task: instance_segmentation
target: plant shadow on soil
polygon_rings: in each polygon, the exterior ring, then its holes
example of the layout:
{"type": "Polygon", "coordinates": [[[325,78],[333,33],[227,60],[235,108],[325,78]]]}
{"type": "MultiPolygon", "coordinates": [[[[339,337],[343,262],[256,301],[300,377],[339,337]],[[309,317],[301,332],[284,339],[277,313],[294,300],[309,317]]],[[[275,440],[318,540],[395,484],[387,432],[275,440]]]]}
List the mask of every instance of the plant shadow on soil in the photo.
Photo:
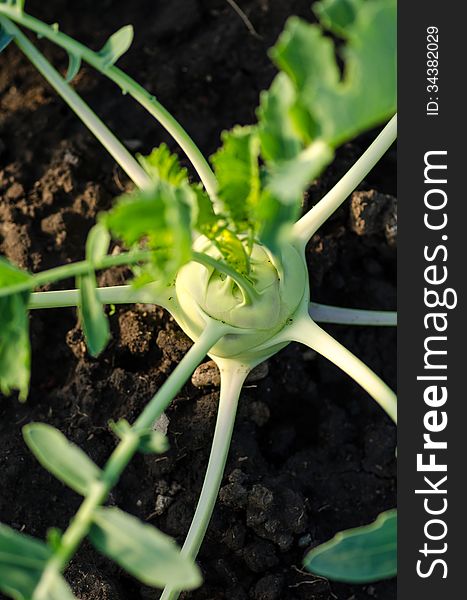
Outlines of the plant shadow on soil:
{"type": "MultiPolygon", "coordinates": [[[[395,430],[389,420],[361,389],[335,367],[295,343],[270,360],[267,368],[244,389],[220,499],[199,557],[206,585],[182,598],[197,600],[367,600],[393,600],[396,596],[395,580],[359,586],[332,583],[304,572],[301,566],[305,551],[332,536],[336,531],[372,521],[378,513],[395,505],[395,430]]],[[[192,344],[167,314],[156,306],[121,306],[111,315],[112,342],[97,361],[88,357],[73,309],[35,312],[32,317],[33,370],[31,393],[26,405],[11,397],[0,403],[0,521],[42,538],[50,526],[65,528],[81,500],[41,468],[22,442],[21,427],[31,420],[53,423],[102,465],[115,445],[106,421],[123,417],[132,421],[192,344]]],[[[237,123],[253,122],[259,91],[270,84],[275,70],[266,55],[290,13],[312,19],[308,0],[240,2],[261,37],[253,36],[225,0],[121,1],[67,3],[30,1],[27,10],[49,22],[59,21],[62,29],[97,49],[121,24],[134,23],[136,32],[134,45],[120,63],[175,113],[207,155],[217,148],[220,131],[237,123]]],[[[112,198],[129,186],[127,179],[13,46],[0,56],[0,253],[32,271],[82,258],[84,239],[98,211],[109,208],[112,198]]],[[[209,376],[197,386],[187,383],[168,411],[171,450],[164,456],[136,456],[109,500],[182,541],[194,511],[206,466],[219,392],[209,376]]],[[[366,212],[359,196],[339,210],[312,240],[308,250],[313,300],[362,308],[391,309],[395,306],[395,246],[387,231],[388,197],[376,194],[373,213],[366,212]]],[[[146,152],[163,141],[178,149],[149,117],[89,68],[83,67],[76,80],[77,88],[131,149],[146,152]]],[[[160,593],[143,586],[84,543],[65,574],[77,598],[88,600],[157,599],[160,593]]],[[[325,327],[391,384],[395,386],[395,329],[325,327]]],[[[372,138],[367,135],[340,150],[332,167],[311,188],[305,203],[315,202],[343,174],[372,138]]],[[[390,195],[395,193],[395,151],[391,150],[360,188],[390,195]]],[[[100,276],[100,285],[121,284],[128,273],[119,268],[100,276]]],[[[61,69],[66,69],[66,55],[40,41],[47,54],[61,69]]]]}

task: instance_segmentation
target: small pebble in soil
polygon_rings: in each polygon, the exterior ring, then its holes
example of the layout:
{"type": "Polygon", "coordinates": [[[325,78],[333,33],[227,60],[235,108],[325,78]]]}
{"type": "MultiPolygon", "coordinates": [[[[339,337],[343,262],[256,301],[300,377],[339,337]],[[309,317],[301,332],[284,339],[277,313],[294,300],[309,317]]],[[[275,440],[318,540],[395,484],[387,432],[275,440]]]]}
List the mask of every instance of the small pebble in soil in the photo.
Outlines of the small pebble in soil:
{"type": "MultiPolygon", "coordinates": [[[[220,387],[220,373],[216,364],[212,359],[198,366],[192,376],[191,381],[194,386],[199,388],[208,387],[220,387]]],[[[257,382],[267,377],[269,370],[267,362],[263,362],[252,370],[246,378],[246,384],[257,382]]]]}

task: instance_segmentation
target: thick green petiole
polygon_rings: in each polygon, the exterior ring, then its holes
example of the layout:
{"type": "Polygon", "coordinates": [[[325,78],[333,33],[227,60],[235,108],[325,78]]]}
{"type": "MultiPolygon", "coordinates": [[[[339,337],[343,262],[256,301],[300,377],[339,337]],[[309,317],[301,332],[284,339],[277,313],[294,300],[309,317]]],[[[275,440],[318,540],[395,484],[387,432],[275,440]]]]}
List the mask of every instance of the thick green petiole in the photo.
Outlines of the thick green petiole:
{"type": "Polygon", "coordinates": [[[300,315],[286,333],[289,340],[301,343],[315,350],[328,359],[345,372],[368,392],[385,411],[393,421],[397,424],[397,400],[393,391],[368,367],[359,359],[319,326],[307,315],[300,315]]]}
{"type": "Polygon", "coordinates": [[[311,302],[309,306],[309,313],[312,319],[317,322],[339,324],[369,326],[397,326],[397,312],[343,308],[334,306],[311,302]]]}
{"type": "Polygon", "coordinates": [[[0,288],[0,297],[31,290],[40,286],[69,278],[87,274],[91,269],[96,271],[106,269],[115,266],[131,266],[149,260],[153,254],[149,251],[139,251],[137,252],[129,252],[116,255],[108,255],[92,264],[85,260],[53,268],[33,275],[28,279],[20,283],[7,286],[0,288]]]}
{"type": "MultiPolygon", "coordinates": [[[[221,382],[219,406],[217,419],[212,446],[207,469],[194,517],[184,544],[181,551],[184,555],[196,558],[208,527],[216,501],[222,480],[231,440],[240,393],[244,381],[250,370],[248,366],[233,360],[222,360],[216,359],[221,372],[221,382]]],[[[165,588],[159,600],[175,600],[179,597],[180,591],[172,588],[165,588]]]]}
{"type": "MultiPolygon", "coordinates": [[[[131,285],[113,286],[97,288],[97,294],[100,301],[104,304],[148,303],[148,298],[151,297],[151,304],[156,304],[168,309],[168,299],[170,291],[162,293],[158,290],[154,288],[154,284],[150,284],[141,288],[136,288],[131,285]]],[[[78,306],[80,302],[80,292],[77,288],[72,290],[62,290],[43,292],[35,292],[31,294],[29,301],[29,309],[61,308],[78,306]]]]}
{"type": "Polygon", "coordinates": [[[310,210],[294,225],[292,234],[298,247],[303,249],[314,234],[329,217],[359,185],[390,147],[397,137],[397,115],[395,115],[365,152],[333,188],[310,210]]]}
{"type": "Polygon", "coordinates": [[[138,187],[144,188],[151,184],[151,180],[142,167],[110,130],[97,116],[56,70],[19,29],[10,20],[0,16],[0,23],[8,33],[14,36],[15,42],[32,63],[102,144],[138,187]]]}
{"type": "Polygon", "coordinates": [[[116,66],[108,66],[98,54],[60,31],[23,12],[19,12],[13,7],[0,3],[0,14],[2,13],[12,20],[60,46],[72,55],[79,57],[118,85],[124,93],[128,93],[152,115],[168,132],[180,146],[193,165],[212,200],[216,200],[217,181],[211,168],[201,152],[189,135],[170,113],[150,94],[139,84],[116,66]]]}
{"type": "Polygon", "coordinates": [[[55,573],[63,571],[88,532],[93,520],[94,510],[105,501],[110,491],[114,487],[123,471],[133,456],[137,451],[140,439],[139,435],[153,425],[169,404],[213,345],[230,329],[223,325],[210,321],[201,335],[146,407],[131,429],[124,435],[112,454],[104,468],[101,480],[95,485],[90,494],[84,501],[62,537],[60,545],[48,563],[36,590],[37,598],[51,598],[49,586],[53,583],[55,573]]]}
{"type": "MultiPolygon", "coordinates": [[[[98,288],[99,299],[105,304],[119,304],[139,302],[150,302],[167,308],[169,296],[173,293],[170,285],[165,291],[159,290],[156,283],[137,288],[129,285],[125,286],[112,286],[105,288],[98,288]]],[[[0,289],[0,297],[33,289],[42,285],[85,274],[89,271],[91,265],[86,261],[80,261],[69,265],[65,265],[35,274],[29,280],[0,289]]],[[[259,295],[249,281],[224,262],[215,259],[207,254],[193,252],[191,260],[212,268],[232,278],[237,284],[243,293],[246,304],[251,304],[259,295]]],[[[31,309],[64,307],[79,305],[79,290],[59,290],[46,292],[36,292],[31,294],[29,305],[31,309]]],[[[91,267],[97,270],[120,265],[133,265],[151,257],[151,253],[147,251],[124,253],[114,256],[109,255],[91,267]]]]}

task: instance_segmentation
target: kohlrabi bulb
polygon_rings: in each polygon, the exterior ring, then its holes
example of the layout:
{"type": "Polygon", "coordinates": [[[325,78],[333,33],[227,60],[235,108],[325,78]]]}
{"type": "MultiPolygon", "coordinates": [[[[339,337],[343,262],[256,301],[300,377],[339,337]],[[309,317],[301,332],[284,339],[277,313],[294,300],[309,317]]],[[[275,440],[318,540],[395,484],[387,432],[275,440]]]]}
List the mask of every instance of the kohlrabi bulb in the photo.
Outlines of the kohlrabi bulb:
{"type": "MultiPolygon", "coordinates": [[[[179,271],[175,286],[178,305],[175,316],[187,334],[195,341],[206,327],[206,316],[239,329],[239,334],[227,334],[212,350],[211,355],[224,358],[253,356],[255,348],[262,346],[285,326],[295,312],[308,288],[308,276],[304,259],[292,245],[283,245],[281,259],[283,271],[279,274],[267,249],[259,244],[255,244],[251,256],[249,278],[257,294],[252,302],[246,302],[242,291],[234,280],[212,268],[193,261],[187,264],[179,271]]],[[[195,243],[194,249],[219,259],[219,252],[211,242],[202,236],[195,243]]]]}

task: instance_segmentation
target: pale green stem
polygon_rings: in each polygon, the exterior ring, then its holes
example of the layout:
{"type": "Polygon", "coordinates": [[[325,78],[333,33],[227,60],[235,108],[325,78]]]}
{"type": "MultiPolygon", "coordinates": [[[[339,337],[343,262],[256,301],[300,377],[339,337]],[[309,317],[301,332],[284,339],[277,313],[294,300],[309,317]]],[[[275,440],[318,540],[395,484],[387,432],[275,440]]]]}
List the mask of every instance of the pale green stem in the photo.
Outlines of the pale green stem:
{"type": "Polygon", "coordinates": [[[317,230],[357,187],[381,158],[385,154],[397,137],[397,115],[395,115],[365,152],[332,189],[310,210],[294,225],[292,234],[297,246],[303,249],[307,243],[317,230]]]}
{"type": "Polygon", "coordinates": [[[189,135],[170,113],[150,94],[139,84],[116,66],[107,66],[100,55],[68,36],[24,12],[20,13],[14,8],[0,3],[0,12],[6,15],[11,19],[60,46],[71,54],[79,57],[118,85],[124,93],[128,93],[152,115],[164,127],[180,146],[193,165],[212,200],[216,200],[217,181],[211,168],[199,149],[189,135]]]}
{"type": "Polygon", "coordinates": [[[151,179],[136,160],[103,122],[97,116],[74,90],[67,83],[56,70],[19,29],[8,19],[0,16],[0,22],[9,34],[14,36],[14,41],[37,69],[91,131],[138,187],[142,188],[147,187],[151,184],[151,179]]]}
{"type": "MultiPolygon", "coordinates": [[[[210,522],[222,480],[230,445],[240,393],[244,381],[250,369],[248,366],[229,360],[220,361],[216,359],[219,365],[221,374],[221,382],[219,406],[217,419],[212,446],[207,469],[194,517],[184,544],[181,553],[194,559],[197,555],[210,522]]],[[[179,597],[180,591],[173,588],[166,587],[159,600],[175,600],[179,597]]]]}
{"type": "Polygon", "coordinates": [[[309,314],[314,321],[325,323],[353,325],[372,326],[393,326],[397,325],[397,312],[393,311],[384,311],[343,308],[334,306],[311,302],[309,308],[309,314]]]}
{"type": "MultiPolygon", "coordinates": [[[[152,303],[166,307],[167,299],[170,294],[169,288],[165,291],[161,291],[156,283],[147,285],[141,288],[135,288],[131,286],[115,286],[98,289],[99,297],[104,304],[119,304],[135,302],[152,303]]],[[[32,276],[29,280],[0,289],[0,297],[7,295],[24,291],[60,280],[84,274],[89,271],[90,265],[86,260],[47,270],[32,276]]],[[[211,267],[232,278],[243,292],[246,303],[250,303],[257,298],[258,294],[252,285],[245,278],[224,262],[219,261],[206,254],[193,252],[192,260],[206,266],[211,267]]],[[[33,309],[75,306],[79,303],[79,290],[64,290],[62,291],[38,292],[31,294],[29,308],[33,309]]],[[[137,253],[124,253],[114,256],[108,256],[92,266],[97,270],[117,265],[131,265],[151,257],[151,253],[147,251],[142,251],[137,253]]]]}
{"type": "MultiPolygon", "coordinates": [[[[140,288],[136,288],[131,285],[112,286],[101,288],[97,288],[97,294],[100,301],[104,304],[150,303],[167,308],[169,303],[168,298],[171,292],[169,288],[161,292],[156,284],[150,284],[140,288]]],[[[80,302],[80,292],[77,288],[72,290],[62,290],[32,293],[29,299],[29,309],[60,308],[78,306],[80,302]]]]}
{"type": "Polygon", "coordinates": [[[288,330],[286,334],[290,341],[295,341],[303,344],[313,349],[328,359],[345,372],[368,392],[385,411],[393,421],[397,423],[397,400],[393,391],[368,367],[359,359],[319,326],[309,317],[305,315],[298,318],[288,330]]]}
{"type": "Polygon", "coordinates": [[[84,500],[75,516],[62,536],[60,545],[49,561],[44,571],[36,592],[38,596],[45,599],[50,597],[50,587],[57,572],[62,572],[87,534],[92,523],[95,509],[105,501],[110,491],[114,487],[123,471],[139,447],[139,434],[151,427],[164,411],[172,400],[213,345],[230,329],[226,326],[220,325],[216,322],[209,322],[204,332],[188,352],[146,407],[131,429],[122,439],[113,452],[106,464],[101,479],[93,488],[89,496],[84,500]]]}
{"type": "Polygon", "coordinates": [[[0,297],[31,290],[40,286],[55,282],[61,280],[87,274],[91,268],[96,271],[106,269],[115,266],[130,266],[148,260],[152,257],[153,253],[149,251],[134,252],[122,253],[114,256],[108,255],[92,264],[85,260],[49,269],[33,275],[24,281],[19,283],[6,286],[0,288],[0,297]]]}

